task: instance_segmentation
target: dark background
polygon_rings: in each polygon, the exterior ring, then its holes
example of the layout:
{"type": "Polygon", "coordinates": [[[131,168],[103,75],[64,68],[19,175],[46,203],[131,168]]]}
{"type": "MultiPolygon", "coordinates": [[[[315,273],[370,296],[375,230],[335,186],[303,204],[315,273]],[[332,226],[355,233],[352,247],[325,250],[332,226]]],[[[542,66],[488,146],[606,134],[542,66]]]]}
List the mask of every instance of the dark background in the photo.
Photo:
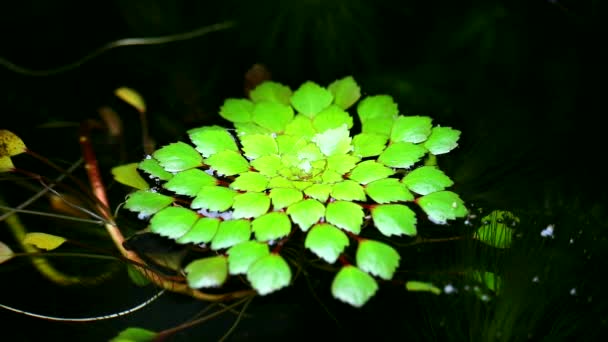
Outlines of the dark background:
{"type": "MultiPolygon", "coordinates": [[[[518,309],[482,305],[472,296],[430,298],[385,288],[361,313],[334,302],[327,292],[330,277],[316,287],[340,323],[338,327],[311,295],[304,280],[293,288],[252,303],[253,318],[244,321],[233,336],[234,340],[258,337],[340,336],[386,338],[397,335],[417,340],[515,340],[566,339],[588,333],[583,340],[597,339],[607,322],[597,275],[605,270],[606,220],[605,139],[602,72],[600,24],[607,18],[598,1],[396,1],[392,0],[204,1],[100,1],[25,1],[0,5],[0,58],[32,70],[52,69],[75,61],[107,43],[120,38],[157,36],[183,32],[227,20],[235,21],[236,27],[186,41],[156,46],[123,47],[110,50],[70,71],[43,77],[28,76],[0,65],[0,127],[18,133],[31,149],[64,164],[79,158],[76,123],[97,116],[99,106],[112,105],[125,123],[129,162],[142,158],[136,112],[113,97],[113,90],[121,85],[137,89],[147,100],[151,134],[160,145],[184,138],[186,129],[220,121],[217,111],[225,97],[243,97],[243,75],[255,63],[263,63],[272,73],[273,79],[295,88],[307,79],[325,85],[338,78],[352,74],[366,94],[391,94],[404,115],[430,115],[437,123],[462,130],[460,147],[438,162],[456,182],[454,189],[471,206],[514,211],[527,219],[521,229],[532,234],[500,267],[548,272],[554,283],[544,283],[539,295],[520,282],[509,299],[518,309]],[[552,245],[539,240],[536,233],[552,222],[560,232],[552,245]],[[561,322],[571,327],[568,333],[554,327],[561,322]],[[569,240],[575,236],[582,244],[570,247],[569,240]],[[578,296],[569,296],[569,290],[577,285],[578,296]]],[[[27,270],[26,260],[2,273],[0,302],[43,313],[72,316],[106,313],[141,301],[150,293],[126,286],[126,275],[101,288],[57,289],[27,270]]],[[[105,340],[131,324],[159,331],[190,318],[203,304],[170,295],[139,313],[123,319],[92,324],[56,324],[1,311],[3,332],[17,335],[14,340],[64,339],[69,340],[105,340]],[[13,321],[32,328],[18,329],[13,321]]],[[[456,244],[412,251],[410,264],[431,271],[455,259],[476,259],[472,246],[456,244]]],[[[195,337],[216,340],[230,326],[233,316],[212,321],[177,337],[187,341],[195,337]]],[[[113,147],[101,137],[98,142],[100,163],[108,168],[122,162],[113,147]]],[[[0,182],[3,196],[18,204],[7,181],[0,182]]],[[[125,189],[111,185],[119,203],[125,189]]],[[[2,232],[3,242],[11,239],[2,232]]]]}

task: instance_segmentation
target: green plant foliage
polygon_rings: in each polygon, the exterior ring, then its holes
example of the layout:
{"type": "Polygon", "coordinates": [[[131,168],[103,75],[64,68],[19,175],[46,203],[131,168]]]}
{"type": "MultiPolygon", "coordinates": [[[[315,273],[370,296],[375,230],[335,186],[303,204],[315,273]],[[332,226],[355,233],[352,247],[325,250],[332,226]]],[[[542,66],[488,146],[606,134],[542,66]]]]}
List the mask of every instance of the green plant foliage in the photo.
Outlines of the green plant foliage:
{"type": "Polygon", "coordinates": [[[112,342],[150,342],[155,340],[157,333],[146,329],[135,327],[130,327],[118,333],[120,334],[109,341],[112,342]]]}
{"type": "Polygon", "coordinates": [[[151,281],[143,275],[139,270],[135,268],[135,266],[128,264],[126,268],[127,268],[128,275],[132,282],[136,285],[142,287],[148,285],[151,281]]]}
{"type": "Polygon", "coordinates": [[[118,166],[111,169],[111,172],[115,180],[120,183],[137,189],[144,190],[149,188],[148,183],[141,177],[137,171],[138,166],[137,162],[124,165],[118,166]]]}
{"type": "Polygon", "coordinates": [[[21,243],[32,245],[40,249],[43,249],[48,251],[53,250],[57,248],[63,244],[66,240],[65,238],[58,236],[40,232],[31,232],[26,234],[21,243]]]}
{"type": "Polygon", "coordinates": [[[23,141],[15,134],[7,130],[2,129],[0,132],[0,172],[5,172],[10,171],[15,168],[12,162],[11,157],[18,155],[27,151],[27,148],[23,141]]]}
{"type": "Polygon", "coordinates": [[[200,288],[219,287],[225,282],[228,276],[228,259],[224,256],[215,256],[196,260],[187,265],[184,269],[187,275],[187,280],[190,287],[195,288],[200,288]]]}
{"type": "Polygon", "coordinates": [[[473,275],[474,279],[479,282],[484,284],[488,289],[498,294],[501,288],[502,284],[502,280],[500,276],[490,272],[473,271],[473,275]]]}
{"type": "Polygon", "coordinates": [[[427,282],[413,281],[407,281],[406,284],[406,290],[412,292],[416,291],[421,292],[429,292],[434,294],[437,295],[441,294],[442,291],[431,283],[427,282]]]}
{"type": "Polygon", "coordinates": [[[4,242],[0,241],[0,264],[1,264],[13,258],[14,254],[11,248],[7,245],[4,242]]]}
{"type": "Polygon", "coordinates": [[[507,248],[511,245],[514,232],[513,226],[519,223],[519,218],[511,213],[512,212],[496,210],[481,219],[482,225],[481,227],[477,229],[473,236],[476,239],[484,243],[497,248],[507,248]]]}
{"type": "MultiPolygon", "coordinates": [[[[446,127],[433,127],[430,117],[400,115],[397,103],[388,95],[361,96],[362,91],[352,77],[345,77],[325,87],[309,81],[293,92],[288,87],[275,82],[264,82],[250,92],[250,99],[227,99],[220,109],[220,116],[233,124],[235,129],[207,126],[188,130],[189,142],[177,142],[162,147],[137,165],[155,181],[154,188],[133,192],[126,200],[125,208],[138,213],[141,218],[151,217],[150,230],[182,244],[193,244],[203,247],[201,263],[191,264],[186,272],[192,286],[220,286],[228,275],[245,274],[252,287],[261,294],[267,294],[289,285],[291,281],[291,269],[280,253],[284,246],[303,241],[297,237],[305,233],[304,247],[323,261],[331,263],[356,259],[356,266],[345,264],[335,277],[332,287],[333,296],[354,306],[362,306],[378,289],[375,277],[392,280],[401,258],[391,244],[393,236],[415,236],[417,219],[413,206],[419,206],[432,222],[442,223],[465,216],[467,211],[461,199],[447,189],[454,183],[436,166],[424,165],[429,159],[456,148],[460,132],[446,127]],[[387,241],[379,242],[359,236],[364,228],[374,226],[387,241]],[[353,242],[357,246],[355,255],[344,255],[353,242]],[[360,127],[359,133],[350,131],[360,127]],[[208,277],[201,270],[210,272],[208,277]]],[[[298,260],[290,253],[289,261],[298,260]]]]}

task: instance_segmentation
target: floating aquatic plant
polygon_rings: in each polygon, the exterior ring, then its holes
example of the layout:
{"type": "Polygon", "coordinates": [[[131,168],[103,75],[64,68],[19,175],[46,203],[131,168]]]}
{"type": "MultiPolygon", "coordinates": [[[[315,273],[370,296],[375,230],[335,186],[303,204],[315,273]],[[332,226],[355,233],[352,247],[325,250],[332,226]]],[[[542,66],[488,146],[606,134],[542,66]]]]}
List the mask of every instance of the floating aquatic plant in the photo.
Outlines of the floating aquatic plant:
{"type": "Polygon", "coordinates": [[[220,110],[220,116],[234,124],[234,130],[218,126],[206,126],[188,130],[189,141],[172,143],[157,150],[137,165],[155,184],[148,188],[137,182],[138,190],[128,196],[124,208],[138,213],[140,218],[148,219],[151,232],[174,240],[179,244],[194,244],[209,247],[213,254],[190,262],[184,269],[191,288],[221,287],[231,275],[243,274],[257,293],[264,295],[288,286],[292,279],[291,268],[281,252],[281,246],[295,234],[305,234],[304,247],[329,264],[339,263],[341,267],[331,286],[333,296],[358,308],[364,304],[378,291],[377,279],[391,280],[400,262],[399,252],[389,244],[392,236],[416,236],[417,218],[412,206],[418,205],[432,222],[439,224],[467,215],[467,210],[458,195],[446,189],[454,183],[438,167],[423,163],[427,158],[446,153],[456,148],[460,131],[447,127],[433,126],[429,116],[400,116],[396,102],[388,95],[369,96],[362,99],[360,89],[352,77],[346,77],[325,88],[308,81],[294,91],[282,84],[266,81],[250,92],[250,99],[227,99],[220,110]],[[359,236],[367,229],[376,229],[389,243],[377,241],[359,236]],[[355,116],[347,111],[355,105],[360,132],[354,135],[351,130],[355,126],[355,116]],[[355,255],[345,256],[346,247],[356,246],[355,255]]]}

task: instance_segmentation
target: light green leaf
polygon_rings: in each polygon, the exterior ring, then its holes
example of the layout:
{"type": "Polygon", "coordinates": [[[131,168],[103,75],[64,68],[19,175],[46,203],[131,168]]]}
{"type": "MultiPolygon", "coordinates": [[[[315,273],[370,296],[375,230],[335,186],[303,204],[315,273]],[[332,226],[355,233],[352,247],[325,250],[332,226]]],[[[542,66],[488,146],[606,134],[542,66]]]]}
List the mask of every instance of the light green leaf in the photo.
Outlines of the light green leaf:
{"type": "Polygon", "coordinates": [[[283,132],[285,129],[287,124],[293,120],[294,116],[293,110],[290,106],[278,103],[270,102],[260,102],[255,105],[252,118],[255,123],[262,127],[267,129],[272,132],[276,133],[283,132]]]}
{"type": "Polygon", "coordinates": [[[353,153],[358,156],[363,158],[373,156],[380,155],[385,149],[388,138],[384,135],[365,133],[361,133],[354,136],[352,143],[353,147],[353,153]]]}
{"type": "Polygon", "coordinates": [[[358,164],[350,173],[349,178],[358,182],[361,184],[366,184],[372,182],[376,180],[387,178],[395,173],[392,169],[372,160],[367,160],[358,164]]]}
{"type": "Polygon", "coordinates": [[[378,162],[390,167],[399,168],[409,168],[421,159],[427,152],[425,148],[421,146],[407,142],[399,142],[397,143],[393,143],[388,146],[384,152],[382,152],[378,158],[378,162]]]}
{"type": "Polygon", "coordinates": [[[0,264],[1,264],[9,260],[14,257],[14,253],[9,246],[4,243],[5,242],[0,241],[0,264]]]}
{"type": "Polygon", "coordinates": [[[491,272],[486,272],[476,271],[472,274],[476,281],[483,283],[488,289],[496,293],[500,292],[502,286],[502,280],[500,276],[495,274],[491,272]]]}
{"type": "Polygon", "coordinates": [[[136,286],[142,287],[147,285],[150,284],[150,280],[147,278],[134,266],[130,264],[127,264],[127,272],[130,279],[136,286]]]}
{"type": "Polygon", "coordinates": [[[312,82],[308,81],[301,85],[293,94],[291,98],[291,103],[298,112],[312,118],[318,113],[329,106],[333,100],[333,95],[326,89],[312,82]]]}
{"type": "Polygon", "coordinates": [[[353,202],[341,201],[336,201],[328,204],[326,210],[325,217],[326,215],[326,221],[338,227],[348,231],[354,234],[359,234],[362,226],[364,214],[361,206],[353,202]]]}
{"type": "Polygon", "coordinates": [[[18,155],[27,151],[27,148],[23,141],[15,134],[7,130],[1,129],[0,132],[0,157],[9,157],[10,161],[10,157],[18,155]]]}
{"type": "Polygon", "coordinates": [[[189,137],[196,147],[197,151],[207,158],[216,153],[224,151],[238,151],[238,147],[234,138],[225,128],[217,126],[206,126],[197,128],[188,131],[189,137]]]}
{"type": "Polygon", "coordinates": [[[369,96],[363,99],[358,105],[357,110],[360,120],[364,124],[371,120],[385,119],[388,118],[392,120],[398,113],[397,105],[389,95],[377,95],[375,96],[369,96]]]}
{"type": "Polygon", "coordinates": [[[343,109],[346,109],[353,105],[360,97],[361,95],[360,89],[353,78],[354,77],[349,76],[335,81],[328,86],[328,90],[333,94],[334,98],[334,104],[343,109]]]}
{"type": "Polygon", "coordinates": [[[321,202],[326,202],[332,189],[332,186],[328,184],[314,184],[309,187],[305,189],[304,188],[304,193],[308,196],[312,198],[321,202]]]}
{"type": "Polygon", "coordinates": [[[140,218],[148,217],[171,204],[175,200],[171,197],[150,191],[140,190],[133,193],[129,194],[124,206],[124,208],[134,212],[140,212],[140,218]]]}
{"type": "Polygon", "coordinates": [[[334,155],[327,158],[327,168],[335,171],[340,174],[344,174],[352,170],[360,160],[360,158],[347,154],[340,154],[338,155],[334,155]]]}
{"type": "Polygon", "coordinates": [[[276,210],[280,210],[291,205],[292,204],[301,201],[303,197],[302,191],[292,188],[275,188],[270,191],[270,197],[272,201],[273,209],[276,210]]]}
{"type": "Polygon", "coordinates": [[[516,225],[520,220],[510,212],[506,211],[495,210],[481,219],[482,225],[474,234],[472,237],[484,243],[497,248],[507,248],[511,246],[514,230],[510,226],[516,225]]]}
{"type": "Polygon", "coordinates": [[[449,191],[438,191],[418,198],[417,202],[421,208],[425,211],[431,221],[436,224],[445,224],[450,219],[454,219],[460,217],[465,217],[468,213],[463,201],[462,201],[457,194],[449,191]]]}
{"type": "Polygon", "coordinates": [[[345,124],[337,128],[330,129],[322,133],[319,133],[313,136],[312,140],[326,156],[330,156],[340,154],[345,154],[352,150],[351,140],[349,132],[345,124]]]}
{"type": "Polygon", "coordinates": [[[135,327],[130,327],[118,333],[120,334],[109,341],[112,342],[151,342],[156,338],[157,334],[154,332],[146,329],[135,327]]]}
{"type": "Polygon", "coordinates": [[[275,188],[293,188],[294,186],[292,182],[284,177],[278,176],[274,177],[269,180],[268,188],[272,189],[275,188]]]}
{"type": "Polygon", "coordinates": [[[137,189],[144,190],[149,188],[148,184],[139,174],[137,170],[138,165],[139,164],[135,163],[128,164],[117,166],[111,169],[111,172],[115,180],[120,183],[137,189]]]}
{"type": "Polygon", "coordinates": [[[239,137],[245,136],[251,134],[268,134],[272,133],[271,131],[253,122],[244,122],[242,123],[235,123],[234,125],[236,132],[239,137]]]}
{"type": "Polygon", "coordinates": [[[145,102],[142,96],[138,92],[133,89],[126,87],[120,87],[113,92],[119,98],[135,108],[141,113],[143,113],[146,111],[146,107],[145,102]]]}
{"type": "Polygon", "coordinates": [[[181,207],[167,207],[155,214],[150,221],[150,227],[151,231],[158,234],[172,239],[176,239],[187,233],[198,219],[198,215],[192,210],[181,207]]]}
{"type": "Polygon", "coordinates": [[[443,154],[449,152],[458,146],[457,142],[460,136],[460,131],[447,127],[434,127],[428,139],[424,144],[424,147],[430,151],[434,155],[443,154]]]}
{"type": "Polygon", "coordinates": [[[175,241],[181,244],[191,243],[198,244],[207,243],[211,242],[218,230],[220,222],[219,218],[206,217],[202,217],[196,222],[188,232],[175,241]]]}
{"type": "Polygon", "coordinates": [[[291,230],[291,222],[286,214],[282,212],[270,212],[254,219],[252,222],[252,231],[254,232],[255,236],[258,241],[270,241],[282,238],[288,235],[291,230]]]}
{"type": "Polygon", "coordinates": [[[149,174],[151,178],[156,178],[166,181],[172,178],[173,176],[171,173],[164,170],[156,159],[153,159],[150,155],[145,159],[139,163],[138,168],[143,171],[149,174]]]}
{"type": "Polygon", "coordinates": [[[201,166],[203,161],[201,154],[191,146],[182,142],[177,142],[165,146],[157,150],[153,153],[153,157],[158,160],[160,165],[168,172],[177,172],[201,166]]]}
{"type": "Polygon", "coordinates": [[[375,294],[379,287],[373,277],[354,266],[349,265],[343,267],[338,273],[332,282],[331,291],[334,298],[338,299],[355,307],[361,307],[375,294]]]}
{"type": "Polygon", "coordinates": [[[205,209],[211,211],[226,211],[234,204],[234,198],[237,194],[237,192],[231,189],[221,186],[203,186],[191,204],[191,209],[205,209]]]}
{"type": "Polygon", "coordinates": [[[365,134],[372,134],[381,135],[387,138],[387,140],[390,135],[391,129],[394,120],[391,116],[386,118],[376,118],[368,121],[362,124],[361,132],[365,134]]]}
{"type": "Polygon", "coordinates": [[[314,224],[318,222],[325,214],[325,206],[318,201],[314,199],[307,199],[288,206],[286,213],[290,215],[291,219],[294,223],[299,225],[302,231],[306,231],[314,224]]]}
{"type": "Polygon", "coordinates": [[[264,134],[250,134],[243,136],[240,140],[243,147],[243,151],[245,152],[245,156],[251,159],[255,159],[259,158],[263,156],[269,156],[274,155],[278,153],[278,149],[276,140],[270,135],[264,134]]]}
{"type": "Polygon", "coordinates": [[[353,119],[351,115],[346,112],[335,105],[331,105],[316,115],[313,120],[313,126],[317,132],[323,132],[329,129],[338,128],[345,124],[348,129],[352,128],[353,124],[353,119]]]}
{"type": "Polygon", "coordinates": [[[216,250],[228,248],[246,241],[250,240],[251,234],[251,224],[249,220],[241,219],[236,220],[229,220],[221,221],[216,234],[213,238],[211,244],[211,249],[216,250]]]}
{"type": "Polygon", "coordinates": [[[48,251],[53,250],[57,248],[63,244],[66,240],[65,238],[58,236],[40,232],[31,232],[25,235],[21,243],[26,244],[32,245],[40,249],[43,249],[48,251]]]}
{"type": "Polygon", "coordinates": [[[6,156],[1,156],[0,159],[0,172],[10,172],[14,170],[15,168],[10,157],[6,156]]]}
{"type": "Polygon", "coordinates": [[[399,202],[410,201],[414,199],[414,196],[407,190],[406,186],[397,179],[393,178],[387,178],[374,181],[366,185],[365,190],[368,196],[376,202],[381,203],[399,202]]]}
{"type": "Polygon", "coordinates": [[[254,106],[252,102],[246,99],[237,99],[231,98],[226,100],[220,109],[220,116],[229,121],[235,123],[239,123],[250,122],[252,118],[252,113],[254,106]]]}
{"type": "Polygon", "coordinates": [[[402,180],[407,187],[418,194],[425,195],[438,191],[444,190],[445,188],[453,185],[453,181],[448,177],[439,169],[433,166],[422,166],[408,173],[402,180]]]}
{"type": "Polygon", "coordinates": [[[250,266],[259,259],[270,254],[268,244],[255,241],[246,241],[230,248],[227,252],[228,255],[229,271],[231,275],[246,274],[250,266]]]}
{"type": "Polygon", "coordinates": [[[299,137],[312,137],[317,133],[314,128],[311,119],[307,117],[302,114],[298,114],[291,122],[287,124],[284,133],[290,136],[299,137]]]}
{"type": "Polygon", "coordinates": [[[383,235],[388,236],[396,235],[400,236],[404,234],[410,236],[414,236],[417,234],[416,227],[416,218],[415,214],[411,209],[404,205],[396,204],[385,204],[376,206],[371,209],[372,218],[376,227],[383,235]]]}
{"type": "Polygon", "coordinates": [[[195,260],[186,266],[184,270],[187,275],[187,279],[189,287],[196,289],[200,288],[219,287],[225,282],[228,276],[228,262],[226,256],[219,255],[195,260]]]}
{"type": "Polygon", "coordinates": [[[171,179],[162,186],[166,189],[175,192],[176,194],[188,196],[192,197],[199,193],[204,186],[211,186],[216,185],[217,179],[203,171],[196,169],[190,169],[178,173],[171,179]]]}
{"type": "Polygon", "coordinates": [[[407,281],[406,283],[406,287],[407,291],[414,292],[430,292],[436,295],[440,295],[442,291],[431,283],[427,282],[413,281],[407,281]]]}
{"type": "Polygon", "coordinates": [[[356,259],[357,265],[361,270],[386,280],[391,280],[399,264],[400,257],[397,251],[389,245],[376,241],[364,239],[359,242],[356,254],[356,259]]]}
{"type": "Polygon", "coordinates": [[[330,264],[335,262],[348,244],[349,242],[347,235],[339,229],[329,224],[316,224],[307,234],[304,247],[309,249],[318,256],[330,264]]]}
{"type": "Polygon", "coordinates": [[[247,279],[255,290],[261,295],[266,295],[288,286],[290,284],[292,275],[288,264],[279,254],[270,254],[260,258],[250,266],[247,272],[247,279]]]}
{"type": "Polygon", "coordinates": [[[260,192],[266,190],[268,183],[269,179],[265,176],[257,172],[250,172],[241,173],[230,185],[230,189],[231,188],[238,190],[245,191],[260,192]]]}
{"type": "Polygon", "coordinates": [[[332,197],[337,200],[354,201],[366,201],[366,196],[363,187],[356,182],[351,180],[345,180],[334,184],[331,194],[332,197]]]}
{"type": "Polygon", "coordinates": [[[269,177],[273,177],[278,175],[278,170],[283,167],[282,161],[278,156],[274,155],[268,155],[266,156],[260,157],[250,162],[251,166],[262,174],[269,177]]]}
{"type": "Polygon", "coordinates": [[[430,117],[418,116],[399,116],[393,123],[390,140],[393,142],[402,142],[419,143],[425,141],[431,133],[432,125],[432,120],[430,117]]]}
{"type": "Polygon", "coordinates": [[[221,151],[213,155],[204,161],[212,168],[217,171],[218,175],[232,176],[249,170],[249,164],[247,160],[237,152],[231,151],[221,151]]]}
{"type": "Polygon", "coordinates": [[[264,102],[262,101],[280,103],[285,105],[289,105],[292,92],[289,87],[283,85],[275,82],[269,81],[264,81],[249,93],[250,98],[255,102],[264,102]]]}
{"type": "Polygon", "coordinates": [[[236,218],[249,218],[258,217],[267,212],[270,206],[270,198],[266,195],[262,193],[255,193],[252,192],[248,193],[239,194],[234,197],[234,202],[233,206],[234,210],[233,217],[236,218]]]}

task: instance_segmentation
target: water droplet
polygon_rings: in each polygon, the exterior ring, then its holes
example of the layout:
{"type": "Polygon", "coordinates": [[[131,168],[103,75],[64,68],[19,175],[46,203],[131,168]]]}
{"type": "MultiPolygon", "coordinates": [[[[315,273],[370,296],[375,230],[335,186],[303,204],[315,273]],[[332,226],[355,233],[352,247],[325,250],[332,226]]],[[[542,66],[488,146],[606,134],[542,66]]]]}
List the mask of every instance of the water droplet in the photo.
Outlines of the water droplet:
{"type": "Polygon", "coordinates": [[[569,243],[572,244],[574,243],[574,239],[572,238],[570,238],[569,243]]]}
{"type": "Polygon", "coordinates": [[[570,295],[574,296],[578,293],[577,292],[576,288],[572,288],[569,293],[570,293],[570,295]]]}
{"type": "Polygon", "coordinates": [[[554,226],[553,224],[549,224],[545,229],[541,231],[540,235],[543,237],[554,237],[554,226]]]}
{"type": "Polygon", "coordinates": [[[457,291],[457,289],[451,284],[447,284],[444,288],[444,293],[449,294],[456,293],[457,291]]]}
{"type": "Polygon", "coordinates": [[[539,282],[539,278],[538,276],[534,276],[532,279],[532,282],[537,283],[539,282]]]}

